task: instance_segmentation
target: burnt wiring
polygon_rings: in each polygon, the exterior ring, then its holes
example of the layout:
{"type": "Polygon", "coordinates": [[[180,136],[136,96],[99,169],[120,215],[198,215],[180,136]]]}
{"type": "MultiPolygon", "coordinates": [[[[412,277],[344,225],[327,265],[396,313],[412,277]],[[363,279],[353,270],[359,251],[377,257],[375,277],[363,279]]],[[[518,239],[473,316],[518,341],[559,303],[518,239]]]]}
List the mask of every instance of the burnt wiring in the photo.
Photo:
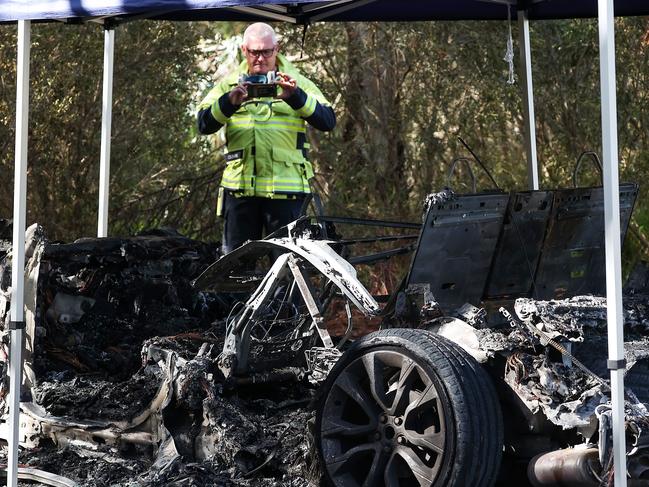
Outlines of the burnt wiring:
{"type": "Polygon", "coordinates": [[[549,345],[563,355],[567,357],[580,369],[596,382],[605,390],[609,393],[611,390],[610,385],[602,378],[595,374],[572,354],[564,347],[551,338],[550,336],[530,323],[526,322],[522,323],[512,316],[506,308],[500,307],[499,311],[503,314],[509,323],[513,328],[517,328],[526,332],[534,336],[539,339],[542,345],[549,345]]]}

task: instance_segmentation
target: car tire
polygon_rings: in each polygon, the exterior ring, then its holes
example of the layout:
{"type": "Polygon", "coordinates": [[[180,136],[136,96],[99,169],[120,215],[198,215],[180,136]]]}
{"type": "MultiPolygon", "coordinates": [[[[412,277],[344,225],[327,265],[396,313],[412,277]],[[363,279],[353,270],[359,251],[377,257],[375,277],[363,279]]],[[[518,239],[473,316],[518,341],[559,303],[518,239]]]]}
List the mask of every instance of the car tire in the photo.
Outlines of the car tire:
{"type": "Polygon", "coordinates": [[[486,487],[494,484],[499,471],[503,441],[502,413],[491,379],[479,363],[452,341],[428,331],[409,329],[387,329],[370,334],[358,341],[339,359],[323,385],[316,411],[315,440],[326,480],[329,484],[342,487],[388,485],[413,485],[486,487]]]}

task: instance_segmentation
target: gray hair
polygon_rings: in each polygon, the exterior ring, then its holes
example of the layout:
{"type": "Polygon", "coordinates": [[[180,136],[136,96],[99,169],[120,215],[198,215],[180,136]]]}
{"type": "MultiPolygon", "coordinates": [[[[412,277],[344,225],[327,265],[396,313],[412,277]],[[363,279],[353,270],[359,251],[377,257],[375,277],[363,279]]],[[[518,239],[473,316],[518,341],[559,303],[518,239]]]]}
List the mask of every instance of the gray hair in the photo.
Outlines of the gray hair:
{"type": "Polygon", "coordinates": [[[277,43],[277,37],[275,32],[273,28],[269,25],[261,22],[257,22],[252,24],[247,27],[244,33],[243,38],[243,45],[246,46],[251,38],[257,39],[261,39],[266,37],[270,37],[274,45],[278,44],[277,43]]]}

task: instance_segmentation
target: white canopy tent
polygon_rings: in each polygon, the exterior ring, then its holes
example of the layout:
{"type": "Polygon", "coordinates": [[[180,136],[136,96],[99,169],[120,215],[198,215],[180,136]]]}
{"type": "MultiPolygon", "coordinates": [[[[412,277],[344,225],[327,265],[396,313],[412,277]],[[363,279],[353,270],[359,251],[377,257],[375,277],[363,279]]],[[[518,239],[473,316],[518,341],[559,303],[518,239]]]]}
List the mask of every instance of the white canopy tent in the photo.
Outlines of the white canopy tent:
{"type": "MultiPolygon", "coordinates": [[[[325,20],[407,20],[395,17],[394,8],[415,15],[418,8],[423,8],[422,19],[502,18],[505,10],[501,4],[519,5],[516,0],[462,0],[458,2],[438,1],[427,2],[425,6],[413,3],[409,12],[407,4],[385,0],[342,0],[331,2],[299,1],[287,6],[243,0],[190,2],[177,0],[130,2],[143,8],[128,8],[128,3],[107,7],[111,2],[88,1],[97,4],[97,12],[91,6],[79,12],[70,6],[76,2],[51,2],[63,5],[58,13],[49,9],[39,10],[40,1],[9,0],[9,14],[0,14],[0,21],[18,21],[18,39],[15,161],[10,356],[10,430],[7,486],[17,486],[17,457],[19,436],[20,385],[22,381],[21,369],[24,334],[24,271],[29,85],[30,30],[31,20],[56,19],[78,17],[101,22],[111,18],[130,20],[141,17],[154,18],[201,18],[234,20],[263,19],[302,22],[325,20]],[[467,4],[473,4],[473,9],[466,14],[467,4]],[[356,11],[361,12],[361,19],[354,17],[356,11]],[[183,17],[189,11],[193,16],[183,17]],[[16,9],[12,16],[12,3],[16,9]]],[[[599,29],[604,197],[605,201],[606,280],[607,284],[609,366],[611,373],[614,443],[615,486],[626,486],[626,475],[624,424],[624,367],[619,193],[615,71],[614,6],[635,14],[649,13],[649,6],[638,0],[598,0],[597,10],[599,29]]],[[[593,14],[588,2],[566,1],[560,2],[567,10],[552,4],[546,12],[543,0],[524,2],[518,13],[520,32],[521,67],[524,74],[525,118],[529,188],[539,189],[539,179],[537,166],[529,30],[530,12],[538,19],[593,14]]],[[[105,33],[103,111],[101,138],[98,236],[107,237],[113,64],[115,39],[113,22],[107,22],[105,33]]]]}

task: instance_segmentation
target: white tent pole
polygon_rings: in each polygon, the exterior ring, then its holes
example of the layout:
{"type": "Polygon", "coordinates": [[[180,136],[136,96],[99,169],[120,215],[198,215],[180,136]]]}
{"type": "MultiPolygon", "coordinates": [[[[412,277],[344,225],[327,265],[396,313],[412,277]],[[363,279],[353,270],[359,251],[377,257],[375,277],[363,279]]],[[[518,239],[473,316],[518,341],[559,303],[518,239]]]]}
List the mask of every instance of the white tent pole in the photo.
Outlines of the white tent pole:
{"type": "Polygon", "coordinates": [[[113,78],[114,50],[114,40],[115,32],[114,28],[105,28],[103,88],[102,107],[102,125],[101,138],[100,161],[99,199],[98,212],[98,229],[97,233],[98,237],[106,237],[108,228],[109,187],[110,179],[110,154],[111,132],[112,104],[113,78]]]}
{"type": "Polygon", "coordinates": [[[607,305],[608,344],[609,356],[608,365],[611,372],[611,394],[613,414],[614,484],[617,487],[626,487],[626,456],[624,400],[624,376],[625,364],[624,359],[621,260],[621,242],[620,219],[616,101],[615,53],[613,0],[598,0],[598,12],[600,64],[602,139],[604,195],[607,305]]]}
{"type": "Polygon", "coordinates": [[[524,73],[523,79],[524,99],[524,123],[525,143],[528,167],[528,187],[532,190],[539,190],[539,181],[537,155],[533,90],[529,23],[527,10],[519,10],[517,13],[518,17],[521,66],[524,73]]]}
{"type": "Polygon", "coordinates": [[[18,24],[16,124],[14,193],[12,263],[12,286],[10,316],[9,415],[8,462],[7,487],[17,487],[17,480],[20,403],[20,395],[22,380],[22,352],[24,336],[24,290],[26,198],[29,86],[30,30],[30,21],[20,20],[18,24]]]}

